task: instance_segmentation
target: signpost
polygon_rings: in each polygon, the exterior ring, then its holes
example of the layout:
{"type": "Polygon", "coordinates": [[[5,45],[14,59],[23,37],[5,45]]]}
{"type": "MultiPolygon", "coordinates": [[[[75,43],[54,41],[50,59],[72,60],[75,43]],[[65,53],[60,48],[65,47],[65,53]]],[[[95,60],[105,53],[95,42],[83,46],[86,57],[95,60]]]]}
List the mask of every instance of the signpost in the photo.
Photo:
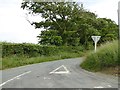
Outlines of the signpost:
{"type": "Polygon", "coordinates": [[[97,43],[99,40],[101,36],[91,36],[95,44],[95,51],[96,53],[96,49],[97,43]]]}

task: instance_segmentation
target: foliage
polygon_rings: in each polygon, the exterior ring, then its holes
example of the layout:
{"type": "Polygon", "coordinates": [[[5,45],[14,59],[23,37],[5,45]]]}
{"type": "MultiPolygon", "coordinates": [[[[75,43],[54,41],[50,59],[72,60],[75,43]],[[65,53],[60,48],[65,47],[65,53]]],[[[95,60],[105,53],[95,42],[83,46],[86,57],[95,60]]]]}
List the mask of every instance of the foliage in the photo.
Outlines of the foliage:
{"type": "Polygon", "coordinates": [[[119,56],[118,53],[118,41],[112,41],[114,42],[109,42],[104,45],[102,45],[96,53],[93,53],[93,52],[88,55],[86,59],[81,65],[82,68],[92,71],[98,71],[102,70],[106,68],[112,67],[116,67],[116,66],[120,65],[120,61],[118,57],[119,56]]]}
{"type": "Polygon", "coordinates": [[[1,43],[2,47],[2,59],[0,59],[0,63],[2,62],[2,64],[0,64],[0,70],[1,69],[5,69],[15,67],[31,64],[44,62],[56,60],[68,58],[71,58],[83,56],[83,52],[84,50],[83,46],[73,47],[75,46],[58,46],[60,47],[52,46],[41,46],[39,45],[26,43],[22,44],[13,43],[9,43],[3,42],[5,43],[1,43]]]}
{"type": "Polygon", "coordinates": [[[40,15],[43,19],[42,21],[38,22],[34,22],[31,24],[35,26],[35,28],[44,28],[45,30],[46,31],[42,31],[40,35],[38,36],[39,40],[39,43],[45,45],[55,45],[59,46],[62,45],[66,45],[70,46],[71,45],[73,46],[84,45],[86,49],[89,48],[89,44],[90,44],[92,40],[91,37],[93,35],[101,35],[102,37],[99,43],[113,40],[118,38],[118,26],[115,22],[110,19],[104,18],[97,18],[97,16],[96,14],[86,10],[77,3],[73,2],[24,2],[24,0],[20,8],[26,9],[30,11],[30,14],[40,15]]]}
{"type": "Polygon", "coordinates": [[[56,47],[52,46],[47,47],[49,46],[42,46],[34,44],[29,44],[25,43],[21,44],[10,43],[12,44],[3,43],[2,46],[2,57],[4,57],[12,55],[25,55],[29,57],[32,57],[44,55],[50,55],[52,53],[56,53],[57,51],[56,47]]]}
{"type": "Polygon", "coordinates": [[[58,32],[55,30],[51,30],[47,31],[41,31],[41,34],[38,36],[40,40],[39,43],[43,44],[44,45],[54,45],[58,46],[62,45],[62,40],[61,36],[58,36],[58,32]]]}
{"type": "Polygon", "coordinates": [[[58,46],[60,47],[54,46],[43,46],[35,44],[23,43],[24,44],[12,43],[3,43],[1,44],[2,46],[2,57],[7,57],[12,55],[25,56],[30,57],[43,56],[47,56],[54,55],[60,52],[70,52],[74,53],[81,52],[84,50],[83,46],[73,47],[75,46],[69,46],[71,47],[67,46],[58,46]]]}
{"type": "MultiPolygon", "coordinates": [[[[27,58],[29,57],[22,55],[24,56],[20,55],[22,56],[14,55],[13,55],[6,57],[5,56],[2,60],[2,67],[0,63],[0,71],[2,69],[6,69],[16,67],[27,65],[32,64],[45,62],[58,60],[62,59],[73,58],[82,56],[83,55],[82,51],[81,53],[65,52],[59,52],[59,54],[58,52],[56,56],[56,54],[52,56],[42,56],[38,57],[40,56],[34,57],[27,58]]],[[[1,63],[1,59],[0,61],[1,63]]]]}
{"type": "Polygon", "coordinates": [[[98,19],[97,26],[96,24],[98,31],[99,29],[100,34],[102,38],[101,38],[100,42],[104,42],[108,41],[117,40],[118,38],[118,33],[119,31],[118,26],[115,22],[110,19],[104,18],[98,18],[97,21],[98,19]]]}

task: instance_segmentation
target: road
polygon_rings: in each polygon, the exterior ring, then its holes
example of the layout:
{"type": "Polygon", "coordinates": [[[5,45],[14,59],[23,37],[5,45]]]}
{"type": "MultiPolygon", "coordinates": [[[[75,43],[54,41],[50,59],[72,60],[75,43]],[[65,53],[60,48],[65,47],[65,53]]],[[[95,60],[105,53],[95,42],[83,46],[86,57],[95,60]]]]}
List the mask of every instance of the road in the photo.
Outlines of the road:
{"type": "Polygon", "coordinates": [[[5,88],[118,88],[118,78],[113,76],[110,76],[102,74],[94,73],[86,71],[80,68],[80,63],[85,59],[83,58],[77,58],[73,59],[67,59],[55,61],[50,62],[46,62],[37,64],[29,65],[16,68],[9,69],[5,70],[2,71],[2,81],[0,85],[0,87],[5,88]]]}

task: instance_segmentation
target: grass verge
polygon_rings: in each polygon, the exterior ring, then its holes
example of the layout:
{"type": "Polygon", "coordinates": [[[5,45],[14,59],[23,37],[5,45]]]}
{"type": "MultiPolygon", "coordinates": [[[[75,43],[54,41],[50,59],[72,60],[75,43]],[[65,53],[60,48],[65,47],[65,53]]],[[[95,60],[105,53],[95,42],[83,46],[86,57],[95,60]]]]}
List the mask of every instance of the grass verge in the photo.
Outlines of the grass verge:
{"type": "Polygon", "coordinates": [[[108,42],[105,44],[99,47],[98,51],[96,53],[92,52],[91,53],[87,55],[86,59],[80,66],[84,69],[88,70],[89,71],[97,72],[99,71],[109,74],[107,73],[111,74],[115,74],[114,75],[118,74],[118,65],[120,65],[120,60],[118,58],[118,41],[114,41],[112,42],[108,42]]]}
{"type": "Polygon", "coordinates": [[[3,66],[0,66],[1,67],[3,68],[0,68],[1,70],[15,67],[19,67],[20,66],[32,64],[44,62],[57,60],[69,58],[73,58],[83,56],[83,52],[72,53],[66,52],[60,52],[57,54],[49,56],[46,56],[42,55],[44,56],[32,57],[25,56],[21,55],[23,56],[19,55],[21,56],[15,55],[14,55],[2,58],[2,61],[0,59],[0,63],[1,62],[3,63],[1,64],[0,65],[1,65],[3,66]]]}

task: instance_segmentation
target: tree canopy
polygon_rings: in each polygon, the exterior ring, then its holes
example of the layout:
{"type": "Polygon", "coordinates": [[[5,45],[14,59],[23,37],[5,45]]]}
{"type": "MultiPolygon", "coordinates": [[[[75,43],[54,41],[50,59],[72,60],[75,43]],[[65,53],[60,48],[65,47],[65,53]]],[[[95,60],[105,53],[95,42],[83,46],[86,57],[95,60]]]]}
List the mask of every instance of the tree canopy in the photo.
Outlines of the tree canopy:
{"type": "Polygon", "coordinates": [[[96,14],[85,9],[75,2],[27,2],[23,1],[21,8],[26,9],[29,11],[29,14],[36,14],[40,15],[43,19],[43,21],[38,22],[34,22],[31,24],[35,26],[35,28],[44,28],[45,30],[40,33],[38,37],[39,39],[39,43],[45,45],[58,45],[56,46],[63,45],[72,45],[74,46],[84,44],[82,45],[88,46],[92,41],[91,36],[94,35],[101,35],[102,37],[100,41],[100,42],[104,42],[110,40],[117,39],[118,35],[118,26],[115,22],[110,19],[104,18],[98,18],[96,14]]]}

